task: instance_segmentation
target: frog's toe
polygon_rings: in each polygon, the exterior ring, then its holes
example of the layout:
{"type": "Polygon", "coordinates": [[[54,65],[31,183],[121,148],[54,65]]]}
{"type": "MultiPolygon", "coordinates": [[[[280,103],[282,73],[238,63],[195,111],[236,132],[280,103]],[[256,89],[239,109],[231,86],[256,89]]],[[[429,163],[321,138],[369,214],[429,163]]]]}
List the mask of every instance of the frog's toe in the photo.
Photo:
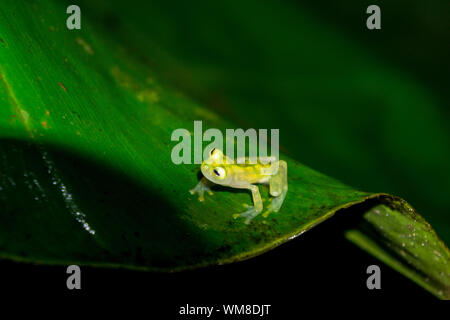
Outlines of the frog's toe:
{"type": "Polygon", "coordinates": [[[201,191],[196,189],[192,189],[189,191],[191,195],[199,194],[198,195],[198,200],[201,202],[205,201],[204,200],[204,192],[201,191]]]}
{"type": "Polygon", "coordinates": [[[267,217],[271,212],[275,212],[275,213],[279,211],[282,205],[284,199],[283,199],[276,197],[271,200],[271,203],[267,206],[267,210],[262,214],[264,216],[262,217],[267,217]]]}
{"type": "Polygon", "coordinates": [[[284,198],[280,196],[281,197],[277,197],[273,198],[270,206],[269,210],[273,212],[278,212],[283,204],[284,198]]]}
{"type": "Polygon", "coordinates": [[[245,218],[244,224],[249,224],[252,219],[257,216],[260,212],[259,212],[252,206],[247,205],[246,207],[248,208],[247,210],[241,213],[234,214],[233,217],[234,218],[241,218],[239,217],[245,218]]]}

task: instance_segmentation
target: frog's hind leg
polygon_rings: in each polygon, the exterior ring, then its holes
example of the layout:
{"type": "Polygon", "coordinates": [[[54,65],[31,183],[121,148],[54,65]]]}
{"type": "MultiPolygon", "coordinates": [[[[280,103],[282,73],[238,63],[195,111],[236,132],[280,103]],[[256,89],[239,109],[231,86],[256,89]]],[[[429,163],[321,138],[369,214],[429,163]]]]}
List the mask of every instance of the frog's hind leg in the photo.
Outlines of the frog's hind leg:
{"type": "Polygon", "coordinates": [[[269,187],[270,195],[273,197],[267,211],[262,216],[267,217],[270,212],[278,212],[282,205],[286,196],[288,190],[287,175],[287,163],[281,159],[279,162],[279,166],[277,174],[272,177],[269,182],[269,187]]]}

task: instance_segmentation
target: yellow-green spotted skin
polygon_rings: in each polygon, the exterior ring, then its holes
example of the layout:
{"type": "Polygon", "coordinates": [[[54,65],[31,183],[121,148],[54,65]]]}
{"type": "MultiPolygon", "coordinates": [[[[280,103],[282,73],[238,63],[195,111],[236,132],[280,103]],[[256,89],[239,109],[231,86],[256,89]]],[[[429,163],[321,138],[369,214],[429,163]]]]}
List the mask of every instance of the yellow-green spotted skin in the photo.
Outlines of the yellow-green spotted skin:
{"type": "Polygon", "coordinates": [[[209,158],[204,161],[201,166],[203,177],[196,187],[190,190],[191,194],[199,194],[199,201],[203,201],[205,192],[212,194],[210,187],[215,184],[221,185],[234,188],[248,189],[252,192],[253,202],[254,206],[249,206],[245,212],[233,215],[234,218],[243,217],[246,224],[263,211],[263,205],[259,190],[255,184],[269,184],[270,196],[272,196],[271,202],[263,216],[265,217],[271,212],[278,212],[285,198],[288,189],[287,178],[287,165],[285,161],[281,160],[278,161],[272,157],[262,158],[257,161],[249,161],[249,159],[239,159],[234,163],[218,149],[211,150],[209,158]]]}

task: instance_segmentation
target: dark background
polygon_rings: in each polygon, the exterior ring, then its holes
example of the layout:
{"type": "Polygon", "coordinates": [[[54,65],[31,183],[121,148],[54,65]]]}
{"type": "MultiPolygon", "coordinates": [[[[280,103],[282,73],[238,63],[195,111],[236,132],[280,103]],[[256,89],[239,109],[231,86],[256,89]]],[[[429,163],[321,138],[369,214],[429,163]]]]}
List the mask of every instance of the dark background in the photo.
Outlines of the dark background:
{"type": "Polygon", "coordinates": [[[299,237],[264,254],[248,260],[228,265],[224,265],[177,273],[155,273],[116,269],[81,267],[81,290],[68,290],[66,286],[66,266],[40,266],[2,261],[0,265],[2,272],[0,278],[1,288],[11,294],[30,294],[38,297],[44,293],[64,298],[81,297],[96,299],[119,299],[124,303],[130,301],[143,301],[145,305],[151,306],[152,314],[158,310],[169,317],[168,313],[176,314],[181,306],[190,305],[255,304],[272,304],[272,316],[289,313],[295,313],[308,306],[309,302],[334,301],[353,301],[379,299],[390,301],[429,301],[435,299],[432,295],[403,276],[377,260],[343,238],[342,232],[356,217],[357,212],[345,212],[345,216],[340,214],[332,219],[326,221],[299,237]],[[366,281],[369,276],[366,272],[367,267],[374,264],[381,268],[381,290],[367,290],[366,281]]]}

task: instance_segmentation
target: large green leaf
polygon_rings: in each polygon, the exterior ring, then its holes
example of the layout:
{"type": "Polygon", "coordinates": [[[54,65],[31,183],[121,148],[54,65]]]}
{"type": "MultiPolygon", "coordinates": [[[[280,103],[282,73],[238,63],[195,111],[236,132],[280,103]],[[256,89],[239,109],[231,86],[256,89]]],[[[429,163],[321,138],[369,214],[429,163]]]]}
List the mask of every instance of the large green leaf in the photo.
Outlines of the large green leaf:
{"type": "Polygon", "coordinates": [[[109,5],[111,1],[82,2],[86,12],[98,25],[114,31],[114,40],[124,43],[132,54],[198,101],[213,108],[242,127],[280,128],[284,150],[306,165],[360,189],[392,193],[409,200],[429,220],[446,243],[450,243],[450,196],[450,150],[447,145],[450,140],[448,78],[450,65],[445,57],[450,55],[450,49],[442,45],[450,40],[444,3],[426,4],[427,19],[423,19],[423,7],[404,0],[379,2],[383,13],[381,30],[371,32],[365,27],[366,5],[357,0],[347,2],[313,1],[319,9],[314,13],[302,2],[284,1],[202,1],[178,3],[176,7],[166,1],[150,1],[133,5],[119,1],[114,2],[114,9],[109,5]],[[330,21],[338,21],[341,25],[332,25],[330,21]],[[327,16],[326,20],[320,18],[319,13],[327,16]],[[353,33],[343,32],[349,28],[353,33]]]}
{"type": "MultiPolygon", "coordinates": [[[[55,1],[37,1],[24,6],[14,1],[6,1],[0,8],[0,164],[0,256],[18,260],[47,263],[76,263],[103,266],[120,266],[149,270],[178,270],[244,259],[263,252],[299,235],[337,212],[351,207],[360,214],[359,222],[348,227],[347,237],[439,297],[450,297],[449,251],[426,222],[404,201],[386,194],[370,194],[356,190],[300,164],[297,159],[295,131],[282,132],[281,142],[286,152],[280,156],[288,162],[289,192],[281,211],[266,218],[257,217],[249,225],[231,217],[251,201],[249,194],[220,188],[202,204],[187,191],[198,182],[198,167],[194,165],[174,165],[171,161],[171,132],[180,127],[192,131],[194,120],[203,119],[204,128],[234,128],[240,126],[235,118],[238,113],[263,127],[273,127],[267,117],[281,121],[294,118],[293,109],[279,109],[271,115],[257,110],[265,102],[254,100],[254,108],[227,109],[220,113],[182,94],[171,86],[170,75],[180,75],[180,66],[174,62],[175,70],[161,71],[171,64],[170,55],[159,51],[156,46],[139,45],[142,34],[131,35],[125,48],[115,42],[109,30],[83,19],[82,31],[68,31],[65,26],[65,7],[55,1]],[[139,59],[144,51],[152,55],[153,63],[139,59]]],[[[200,83],[208,83],[208,72],[197,69],[193,64],[182,79],[194,88],[200,83]]],[[[111,28],[116,25],[99,13],[101,25],[111,28]]],[[[244,78],[233,81],[235,88],[245,87],[244,78]]],[[[114,7],[114,14],[128,11],[119,7],[114,7]]],[[[261,188],[263,198],[268,199],[268,190],[261,188]]],[[[244,106],[242,101],[236,101],[236,108],[244,106]]],[[[245,74],[245,66],[235,67],[245,74]]]]}

